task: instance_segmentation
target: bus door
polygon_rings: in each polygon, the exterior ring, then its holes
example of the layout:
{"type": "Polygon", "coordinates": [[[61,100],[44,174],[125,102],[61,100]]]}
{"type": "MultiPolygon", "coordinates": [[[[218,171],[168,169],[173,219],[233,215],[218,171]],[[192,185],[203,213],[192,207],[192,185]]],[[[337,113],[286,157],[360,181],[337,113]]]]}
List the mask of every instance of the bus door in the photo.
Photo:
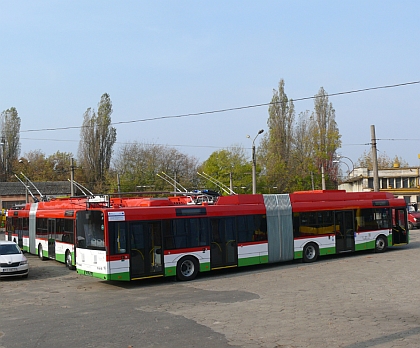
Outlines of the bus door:
{"type": "Polygon", "coordinates": [[[408,243],[408,235],[407,233],[408,229],[407,224],[406,213],[404,208],[400,208],[402,209],[393,209],[392,216],[392,243],[393,245],[404,244],[408,243]]]}
{"type": "Polygon", "coordinates": [[[130,275],[131,279],[139,278],[157,275],[163,275],[164,268],[163,267],[162,233],[160,222],[156,221],[154,222],[134,222],[129,224],[130,252],[130,275]]]}
{"type": "Polygon", "coordinates": [[[55,258],[55,250],[56,230],[56,220],[54,219],[48,219],[47,221],[48,227],[47,225],[48,239],[48,257],[51,258],[55,258]]]}
{"type": "Polygon", "coordinates": [[[351,252],[355,250],[355,239],[354,220],[353,211],[349,210],[350,211],[335,211],[334,214],[335,225],[336,247],[336,253],[351,252]]]}
{"type": "Polygon", "coordinates": [[[238,252],[236,232],[234,224],[235,220],[229,217],[227,218],[218,218],[210,219],[211,229],[211,245],[210,249],[211,267],[212,269],[219,268],[237,266],[238,262],[238,252]]]}

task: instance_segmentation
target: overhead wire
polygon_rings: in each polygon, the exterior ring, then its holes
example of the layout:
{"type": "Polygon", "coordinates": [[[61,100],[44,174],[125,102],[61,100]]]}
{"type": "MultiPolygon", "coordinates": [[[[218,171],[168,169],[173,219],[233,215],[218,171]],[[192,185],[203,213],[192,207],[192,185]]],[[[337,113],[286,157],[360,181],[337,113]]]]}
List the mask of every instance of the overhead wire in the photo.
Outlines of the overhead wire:
{"type": "MultiPolygon", "coordinates": [[[[178,118],[207,115],[241,110],[261,107],[279,103],[280,102],[269,102],[267,103],[263,103],[244,106],[221,109],[200,112],[175,115],[170,115],[153,117],[142,119],[123,121],[113,122],[108,125],[116,125],[136,123],[143,122],[160,120],[178,118]]],[[[295,99],[289,99],[294,102],[297,101],[301,101],[313,99],[324,96],[329,97],[363,92],[375,90],[393,88],[405,86],[410,85],[419,84],[420,81],[414,81],[410,82],[366,88],[347,91],[328,94],[325,94],[321,96],[317,95],[308,97],[304,97],[295,99]]],[[[38,129],[31,129],[20,131],[22,133],[29,132],[52,131],[62,130],[79,129],[83,128],[88,126],[69,126],[65,127],[46,128],[38,129]]]]}

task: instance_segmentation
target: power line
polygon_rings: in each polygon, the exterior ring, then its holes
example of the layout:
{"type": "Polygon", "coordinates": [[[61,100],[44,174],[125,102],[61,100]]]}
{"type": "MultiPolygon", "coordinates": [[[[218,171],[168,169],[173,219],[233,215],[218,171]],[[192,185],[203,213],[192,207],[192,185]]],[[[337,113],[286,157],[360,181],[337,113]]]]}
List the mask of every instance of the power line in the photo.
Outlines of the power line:
{"type": "MultiPolygon", "coordinates": [[[[140,145],[153,146],[153,145],[162,146],[181,147],[202,148],[214,148],[218,149],[222,147],[218,146],[204,145],[196,145],[174,144],[168,144],[152,143],[148,142],[150,143],[140,143],[140,145]]],[[[80,142],[80,140],[61,139],[41,138],[43,139],[37,138],[28,138],[26,137],[22,138],[23,137],[19,138],[25,140],[39,141],[43,141],[62,142],[80,142]]],[[[119,142],[117,141],[114,143],[118,144],[129,145],[134,143],[132,142],[119,142]]]]}
{"type": "MultiPolygon", "coordinates": [[[[270,102],[266,103],[263,103],[245,106],[228,108],[202,112],[173,115],[161,116],[135,120],[114,122],[109,125],[116,125],[127,124],[151,121],[161,120],[168,119],[189,117],[207,115],[241,110],[261,107],[264,106],[268,106],[280,102],[270,102]]],[[[301,101],[313,99],[320,97],[329,97],[363,92],[375,90],[393,88],[405,86],[410,85],[419,84],[420,81],[412,81],[414,82],[409,82],[391,85],[387,85],[354,90],[329,94],[318,96],[305,97],[294,99],[289,99],[294,102],[297,101],[301,101]]],[[[70,126],[68,127],[45,128],[41,129],[32,129],[21,131],[21,133],[25,132],[29,132],[52,131],[61,130],[80,129],[85,126],[70,126]]]]}

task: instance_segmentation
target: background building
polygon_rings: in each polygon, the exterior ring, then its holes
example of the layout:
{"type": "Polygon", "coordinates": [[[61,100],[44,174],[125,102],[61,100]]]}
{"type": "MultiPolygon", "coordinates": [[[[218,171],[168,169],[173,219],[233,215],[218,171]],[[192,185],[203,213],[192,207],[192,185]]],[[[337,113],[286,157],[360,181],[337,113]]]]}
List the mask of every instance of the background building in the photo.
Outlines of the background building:
{"type": "Polygon", "coordinates": [[[0,182],[0,203],[2,209],[8,209],[16,204],[21,204],[27,202],[34,202],[32,195],[41,201],[41,194],[48,197],[69,196],[71,191],[69,181],[60,181],[56,182],[34,182],[34,184],[38,190],[38,191],[32,186],[28,184],[28,190],[26,190],[24,185],[19,182],[0,182]]]}
{"type": "MultiPolygon", "coordinates": [[[[393,168],[382,169],[378,169],[379,186],[379,190],[393,193],[396,196],[400,198],[404,198],[408,204],[419,203],[420,201],[420,176],[418,167],[412,167],[400,168],[398,164],[395,164],[393,168]]],[[[354,168],[345,180],[339,184],[338,188],[351,192],[373,191],[373,170],[369,170],[368,168],[354,168]]]]}

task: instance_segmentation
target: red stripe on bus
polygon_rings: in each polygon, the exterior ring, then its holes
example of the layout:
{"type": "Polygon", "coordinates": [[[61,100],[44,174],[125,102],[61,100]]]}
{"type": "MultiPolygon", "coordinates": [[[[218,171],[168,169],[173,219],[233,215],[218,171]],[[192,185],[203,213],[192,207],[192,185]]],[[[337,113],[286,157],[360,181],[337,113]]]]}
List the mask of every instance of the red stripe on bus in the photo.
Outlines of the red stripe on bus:
{"type": "Polygon", "coordinates": [[[318,235],[310,235],[306,236],[294,237],[295,240],[304,239],[314,239],[322,237],[335,237],[335,234],[322,234],[318,235]]]}
{"type": "Polygon", "coordinates": [[[117,255],[106,255],[106,260],[107,262],[112,261],[119,261],[129,259],[129,254],[121,254],[117,255]]]}
{"type": "Polygon", "coordinates": [[[268,241],[254,241],[252,242],[244,242],[238,243],[238,247],[244,246],[257,245],[264,244],[268,244],[268,241]]]}
{"type": "Polygon", "coordinates": [[[170,250],[166,250],[164,251],[164,255],[169,255],[185,253],[200,252],[207,251],[205,250],[210,250],[210,246],[200,246],[202,247],[190,248],[178,249],[170,250]]]}

